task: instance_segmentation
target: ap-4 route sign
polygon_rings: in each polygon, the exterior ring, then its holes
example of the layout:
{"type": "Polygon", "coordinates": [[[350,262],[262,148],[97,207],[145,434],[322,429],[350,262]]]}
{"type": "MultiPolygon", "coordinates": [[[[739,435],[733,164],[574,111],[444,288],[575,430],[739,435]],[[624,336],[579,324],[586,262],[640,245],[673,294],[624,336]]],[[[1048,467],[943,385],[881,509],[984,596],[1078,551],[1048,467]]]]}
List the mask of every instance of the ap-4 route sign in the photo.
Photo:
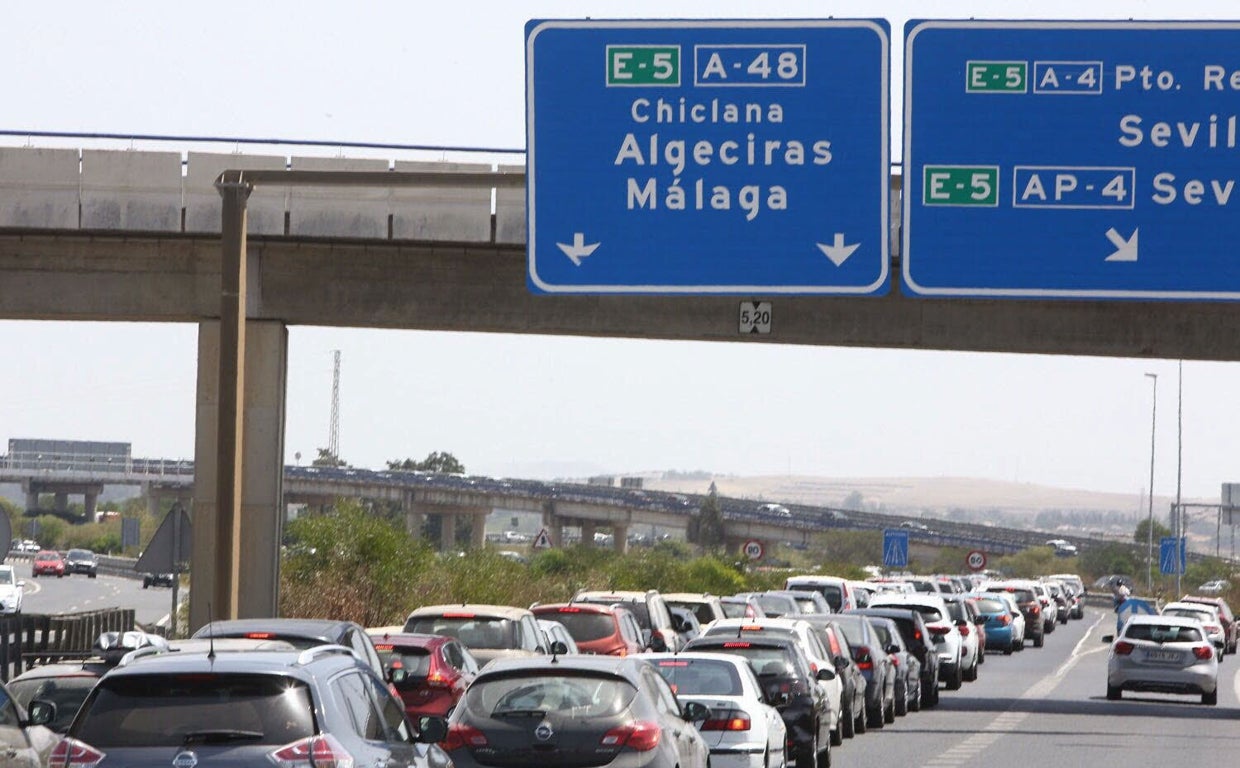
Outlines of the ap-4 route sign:
{"type": "Polygon", "coordinates": [[[889,192],[889,28],[880,20],[717,21],[580,21],[532,21],[526,26],[528,286],[532,292],[560,294],[883,294],[888,290],[889,192]]]}
{"type": "Polygon", "coordinates": [[[904,160],[903,285],[906,292],[926,296],[1240,300],[1240,26],[1237,22],[1059,22],[913,21],[906,27],[904,160]]]}

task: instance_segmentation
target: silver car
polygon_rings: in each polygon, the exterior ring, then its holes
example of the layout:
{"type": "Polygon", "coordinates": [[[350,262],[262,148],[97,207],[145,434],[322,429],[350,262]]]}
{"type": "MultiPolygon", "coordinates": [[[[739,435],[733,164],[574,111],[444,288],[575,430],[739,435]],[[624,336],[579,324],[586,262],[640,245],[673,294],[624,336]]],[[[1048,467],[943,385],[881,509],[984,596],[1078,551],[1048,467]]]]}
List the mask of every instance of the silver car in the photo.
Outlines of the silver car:
{"type": "Polygon", "coordinates": [[[1127,621],[1118,637],[1105,636],[1104,641],[1111,642],[1107,678],[1107,699],[1119,700],[1124,690],[1182,694],[1199,694],[1204,705],[1217,705],[1218,662],[1215,649],[1200,622],[1191,618],[1154,615],[1134,615],[1127,621]]]}

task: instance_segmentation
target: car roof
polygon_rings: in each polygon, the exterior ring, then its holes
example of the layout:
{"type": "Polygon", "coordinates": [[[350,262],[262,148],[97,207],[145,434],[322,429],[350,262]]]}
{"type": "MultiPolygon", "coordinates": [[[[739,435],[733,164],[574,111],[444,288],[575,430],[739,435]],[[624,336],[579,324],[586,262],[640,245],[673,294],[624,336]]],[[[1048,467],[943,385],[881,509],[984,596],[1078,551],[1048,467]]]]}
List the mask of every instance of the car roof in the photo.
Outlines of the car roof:
{"type": "Polygon", "coordinates": [[[1127,624],[1147,624],[1167,626],[1177,626],[1188,623],[1201,625],[1201,622],[1190,617],[1176,617],[1151,614],[1134,614],[1128,618],[1127,624]]]}
{"type": "Polygon", "coordinates": [[[782,617],[762,617],[760,618],[724,618],[712,622],[712,628],[732,628],[739,629],[746,627],[768,628],[774,630],[794,631],[800,628],[806,623],[800,618],[793,619],[782,617]]]}
{"type": "Polygon", "coordinates": [[[633,655],[633,658],[642,659],[652,662],[667,660],[712,661],[724,661],[732,664],[737,667],[749,668],[749,661],[741,655],[721,653],[684,651],[679,653],[667,652],[647,652],[633,655]]]}
{"type": "Polygon", "coordinates": [[[696,593],[678,592],[676,593],[660,593],[665,601],[692,602],[709,603],[720,598],[718,596],[708,593],[696,593]]]}
{"type": "Polygon", "coordinates": [[[585,654],[557,656],[555,662],[550,662],[546,656],[528,657],[506,657],[496,658],[487,664],[473,684],[476,685],[491,677],[517,674],[525,672],[540,676],[551,674],[558,671],[579,671],[605,673],[622,677],[636,687],[639,683],[641,670],[646,663],[635,656],[620,657],[585,654]]]}
{"type": "Polygon", "coordinates": [[[376,643],[389,644],[395,646],[409,646],[426,648],[456,641],[452,636],[422,633],[389,632],[377,633],[368,630],[369,637],[376,643]]]}
{"type": "Polygon", "coordinates": [[[1191,610],[1197,612],[1213,613],[1217,614],[1218,610],[1217,606],[1211,604],[1201,603],[1190,601],[1177,601],[1165,604],[1162,608],[1164,612],[1170,609],[1178,609],[1191,610]]]}
{"type": "Polygon", "coordinates": [[[10,679],[9,683],[33,679],[38,679],[72,677],[98,677],[112,667],[99,658],[75,663],[61,663],[49,664],[32,667],[10,679]]]}
{"type": "Polygon", "coordinates": [[[205,653],[212,649],[218,653],[224,651],[287,651],[296,650],[295,646],[285,641],[277,639],[267,639],[220,637],[211,638],[205,637],[168,641],[169,647],[168,652],[193,653],[200,652],[205,653]]]}
{"type": "Polygon", "coordinates": [[[409,618],[432,616],[442,616],[449,617],[453,614],[457,614],[462,618],[469,618],[470,616],[497,617],[514,620],[518,620],[531,614],[530,609],[508,606],[485,604],[443,604],[420,607],[410,612],[409,618]]]}
{"type": "Polygon", "coordinates": [[[194,633],[192,638],[237,636],[252,633],[269,633],[287,636],[297,636],[334,641],[347,628],[357,626],[353,622],[341,620],[293,618],[252,618],[248,619],[218,620],[205,625],[194,633]]]}
{"type": "Polygon", "coordinates": [[[118,666],[108,672],[104,679],[120,676],[153,674],[228,673],[293,673],[315,663],[323,663],[332,669],[354,667],[370,669],[368,665],[356,658],[350,648],[326,644],[303,651],[270,651],[258,653],[253,651],[239,650],[218,651],[213,655],[201,652],[165,653],[150,654],[132,662],[118,666]]]}
{"type": "Polygon", "coordinates": [[[548,603],[532,606],[530,610],[537,616],[548,615],[561,612],[588,613],[607,615],[615,614],[619,611],[628,611],[622,606],[616,606],[598,603],[548,603]],[[569,609],[567,612],[562,609],[569,609]]]}

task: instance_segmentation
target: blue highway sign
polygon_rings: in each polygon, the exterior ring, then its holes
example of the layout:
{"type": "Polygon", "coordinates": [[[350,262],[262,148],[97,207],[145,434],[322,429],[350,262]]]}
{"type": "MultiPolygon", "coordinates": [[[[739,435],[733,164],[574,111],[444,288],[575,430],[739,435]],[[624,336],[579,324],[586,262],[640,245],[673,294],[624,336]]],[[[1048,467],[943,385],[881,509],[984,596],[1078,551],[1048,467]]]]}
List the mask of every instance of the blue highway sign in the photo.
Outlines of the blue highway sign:
{"type": "Polygon", "coordinates": [[[883,567],[905,568],[909,566],[909,531],[884,530],[883,541],[883,567]]]}
{"type": "Polygon", "coordinates": [[[889,287],[889,26],[882,20],[607,21],[530,21],[526,27],[528,288],[533,292],[559,294],[884,294],[889,287]]]}
{"type": "Polygon", "coordinates": [[[905,292],[924,296],[1240,300],[1240,215],[1229,205],[1240,201],[1240,58],[1240,22],[1134,22],[966,21],[911,21],[906,28],[904,130],[903,284],[905,292]]]}
{"type": "Polygon", "coordinates": [[[1181,574],[1185,573],[1186,555],[1186,540],[1182,537],[1161,537],[1159,558],[1160,564],[1160,573],[1165,574],[1181,574]]]}

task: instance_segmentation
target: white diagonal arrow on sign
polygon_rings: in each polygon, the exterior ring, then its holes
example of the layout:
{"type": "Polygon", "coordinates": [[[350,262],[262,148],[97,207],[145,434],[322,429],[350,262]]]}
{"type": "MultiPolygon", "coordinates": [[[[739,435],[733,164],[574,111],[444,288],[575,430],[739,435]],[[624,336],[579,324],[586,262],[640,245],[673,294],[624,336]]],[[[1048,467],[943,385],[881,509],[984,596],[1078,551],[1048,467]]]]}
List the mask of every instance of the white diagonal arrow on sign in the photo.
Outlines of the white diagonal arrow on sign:
{"type": "Polygon", "coordinates": [[[838,232],[834,234],[834,239],[832,244],[816,243],[816,245],[837,267],[843,264],[853,253],[860,246],[860,242],[848,245],[845,244],[845,234],[838,232]]]}
{"type": "Polygon", "coordinates": [[[594,251],[601,243],[597,242],[589,244],[585,244],[585,237],[583,232],[575,232],[572,244],[560,243],[556,243],[566,256],[571,259],[576,266],[580,266],[582,259],[591,255],[594,251]]]}
{"type": "Polygon", "coordinates": [[[1107,231],[1106,236],[1117,250],[1104,260],[1111,262],[1136,262],[1138,258],[1138,236],[1139,228],[1135,229],[1130,238],[1124,239],[1115,228],[1111,228],[1107,231]]]}

